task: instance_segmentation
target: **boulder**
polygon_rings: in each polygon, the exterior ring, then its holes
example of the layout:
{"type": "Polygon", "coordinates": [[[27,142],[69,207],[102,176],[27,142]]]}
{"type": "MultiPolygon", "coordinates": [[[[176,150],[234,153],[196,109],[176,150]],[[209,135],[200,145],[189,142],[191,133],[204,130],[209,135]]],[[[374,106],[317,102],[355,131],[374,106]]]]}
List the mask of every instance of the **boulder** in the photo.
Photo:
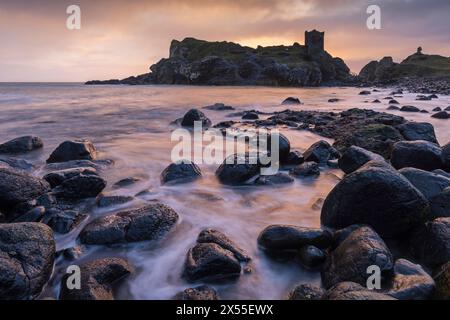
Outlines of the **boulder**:
{"type": "Polygon", "coordinates": [[[114,183],[113,188],[114,189],[124,188],[129,187],[139,182],[141,182],[141,178],[137,177],[128,177],[123,179],[122,179],[114,183]]]}
{"type": "Polygon", "coordinates": [[[4,143],[0,145],[0,153],[7,154],[16,154],[29,152],[43,147],[43,142],[41,138],[34,136],[26,136],[22,137],[19,137],[4,143]]]}
{"type": "Polygon", "coordinates": [[[326,254],[320,249],[314,246],[310,245],[306,245],[306,246],[301,247],[299,251],[299,259],[302,265],[306,266],[308,268],[315,268],[321,265],[326,259],[326,254]]]}
{"type": "Polygon", "coordinates": [[[255,183],[258,185],[272,186],[275,185],[293,183],[294,179],[288,175],[283,173],[278,173],[274,175],[262,175],[258,178],[256,179],[255,183]]]}
{"type": "Polygon", "coordinates": [[[295,151],[290,151],[290,152],[286,160],[286,161],[283,162],[283,165],[288,166],[296,166],[301,164],[304,162],[304,158],[303,154],[299,151],[297,150],[293,150],[295,151]]]}
{"type": "Polygon", "coordinates": [[[406,105],[407,106],[402,106],[400,109],[400,111],[407,112],[420,112],[420,109],[414,106],[406,105]]]}
{"type": "Polygon", "coordinates": [[[104,258],[85,263],[80,266],[81,276],[80,282],[81,286],[81,289],[69,289],[67,284],[70,283],[70,274],[66,274],[61,281],[60,300],[114,300],[112,287],[115,282],[127,276],[133,272],[133,268],[125,259],[119,258],[104,258]]]}
{"type": "Polygon", "coordinates": [[[188,252],[184,268],[183,277],[190,282],[199,282],[197,281],[211,282],[222,281],[226,279],[234,279],[240,276],[241,266],[239,261],[232,252],[215,243],[199,243],[192,247],[188,252]]]}
{"type": "Polygon", "coordinates": [[[319,165],[315,162],[306,162],[293,168],[289,171],[290,174],[295,177],[299,178],[318,177],[320,174],[320,170],[319,165]]]}
{"type": "Polygon", "coordinates": [[[394,269],[394,275],[392,281],[391,288],[385,293],[399,300],[425,300],[431,297],[435,288],[435,283],[433,279],[420,265],[411,263],[411,262],[405,259],[399,259],[395,262],[394,269]]]}
{"type": "Polygon", "coordinates": [[[297,105],[301,104],[301,103],[300,99],[299,99],[295,97],[289,97],[285,99],[282,103],[282,105],[297,105]]]}
{"type": "Polygon", "coordinates": [[[383,157],[377,154],[356,146],[352,146],[347,149],[339,160],[338,165],[339,163],[339,168],[347,174],[351,173],[357,170],[361,167],[368,162],[373,160],[378,161],[384,161],[383,157]]]}
{"type": "Polygon", "coordinates": [[[289,293],[288,299],[291,300],[321,300],[323,295],[325,292],[322,288],[309,284],[301,284],[297,286],[289,293]]]}
{"type": "Polygon", "coordinates": [[[443,164],[443,166],[449,173],[450,171],[450,143],[447,143],[446,145],[442,147],[441,160],[443,164]]]}
{"type": "Polygon", "coordinates": [[[209,127],[212,124],[210,119],[206,117],[204,113],[197,109],[190,109],[184,116],[181,121],[181,125],[184,127],[194,127],[195,122],[201,122],[202,127],[205,128],[209,127]]]}
{"type": "Polygon", "coordinates": [[[429,205],[426,199],[406,178],[388,166],[385,162],[370,161],[356,171],[345,176],[328,195],[322,208],[321,217],[321,223],[329,227],[339,229],[355,224],[367,224],[371,226],[381,235],[387,237],[395,237],[403,234],[425,221],[429,214],[429,205]]]}
{"type": "Polygon", "coordinates": [[[438,107],[435,108],[431,111],[435,112],[439,112],[442,111],[442,108],[438,107]]]}
{"type": "Polygon", "coordinates": [[[55,149],[47,160],[47,163],[56,163],[69,161],[76,160],[96,160],[96,150],[94,146],[91,141],[87,140],[76,140],[74,141],[66,141],[62,143],[55,149]]]}
{"type": "Polygon", "coordinates": [[[11,223],[7,224],[0,224],[0,300],[29,300],[37,297],[52,274],[55,254],[55,242],[53,237],[53,233],[49,227],[40,223],[11,223]]]}
{"type": "Polygon", "coordinates": [[[448,261],[448,262],[441,266],[437,272],[434,278],[436,286],[435,294],[435,298],[445,300],[450,300],[450,261],[448,261]]]}
{"type": "Polygon", "coordinates": [[[450,187],[445,188],[442,192],[435,196],[430,199],[431,215],[432,219],[440,217],[450,217],[450,187]]]}
{"type": "Polygon", "coordinates": [[[23,159],[19,159],[14,157],[4,156],[0,156],[0,168],[14,169],[26,171],[30,171],[34,169],[35,167],[33,164],[23,159]]]}
{"type": "Polygon", "coordinates": [[[342,282],[337,284],[331,288],[323,294],[322,300],[396,300],[396,299],[388,295],[371,290],[369,290],[357,283],[351,282],[342,282]]]}
{"type": "Polygon", "coordinates": [[[394,144],[391,156],[391,164],[397,169],[408,167],[411,167],[431,171],[442,167],[441,156],[442,151],[436,144],[426,141],[401,141],[394,144]]]}
{"type": "Polygon", "coordinates": [[[220,231],[208,228],[201,231],[197,239],[197,243],[214,243],[229,251],[233,253],[236,258],[237,259],[242,262],[247,262],[251,260],[250,256],[242,249],[235,243],[224,234],[220,231]]]}
{"type": "Polygon", "coordinates": [[[172,229],[178,220],[178,215],[174,210],[167,206],[159,203],[156,203],[136,209],[125,211],[119,213],[98,218],[86,225],[80,234],[80,239],[81,243],[94,245],[105,244],[110,244],[130,242],[136,242],[148,240],[158,240],[172,229]]]}
{"type": "Polygon", "coordinates": [[[362,91],[358,94],[361,95],[370,95],[371,93],[371,91],[365,90],[362,91]]]}
{"type": "Polygon", "coordinates": [[[228,185],[238,185],[245,184],[251,179],[257,177],[260,173],[260,169],[261,167],[256,158],[247,154],[244,155],[240,154],[235,154],[226,158],[223,163],[216,171],[216,175],[221,183],[228,185]]]}
{"type": "Polygon", "coordinates": [[[272,138],[277,139],[278,137],[278,155],[280,162],[284,162],[288,160],[290,153],[290,143],[287,137],[280,133],[274,133],[272,134],[267,136],[267,141],[268,153],[270,154],[277,150],[272,150],[271,144],[272,140],[272,138]]]}
{"type": "Polygon", "coordinates": [[[54,188],[60,185],[65,181],[75,177],[78,177],[82,175],[93,175],[98,176],[97,169],[90,167],[81,167],[75,168],[55,171],[48,173],[42,178],[49,183],[52,188],[54,188]]]}
{"type": "Polygon", "coordinates": [[[57,184],[51,192],[58,198],[71,199],[80,199],[96,197],[106,186],[107,181],[91,170],[81,171],[78,172],[78,169],[69,169],[67,173],[63,173],[53,172],[53,183],[56,183],[56,176],[60,173],[60,184],[57,184]]]}
{"type": "Polygon", "coordinates": [[[258,237],[258,245],[265,250],[271,252],[277,252],[289,250],[298,250],[305,246],[311,245],[325,250],[331,243],[332,236],[330,232],[321,229],[286,225],[272,225],[265,228],[258,237]]]}
{"type": "Polygon", "coordinates": [[[235,110],[235,108],[231,106],[226,105],[223,103],[215,103],[215,104],[203,107],[203,109],[217,111],[228,111],[235,110]]]}
{"type": "Polygon", "coordinates": [[[170,164],[161,174],[161,178],[160,179],[162,184],[173,184],[186,183],[191,182],[201,177],[202,175],[200,168],[196,164],[189,161],[182,161],[182,162],[170,164]]]}
{"type": "Polygon", "coordinates": [[[369,275],[367,272],[368,267],[375,265],[379,267],[382,273],[387,273],[391,271],[394,265],[392,255],[385,243],[373,229],[367,226],[363,226],[352,232],[328,257],[322,272],[322,282],[327,289],[341,282],[350,281],[365,286],[369,275]]]}
{"type": "Polygon", "coordinates": [[[326,141],[320,140],[308,148],[303,154],[305,162],[315,162],[319,163],[324,164],[328,162],[328,160],[338,159],[340,156],[339,152],[334,148],[326,141]]]}
{"type": "Polygon", "coordinates": [[[398,171],[410,181],[412,185],[416,188],[429,200],[438,195],[446,188],[450,186],[450,178],[430,172],[418,169],[412,168],[404,168],[398,171]]]}
{"type": "Polygon", "coordinates": [[[450,113],[449,113],[446,111],[441,111],[436,113],[431,116],[432,118],[441,119],[449,119],[450,117],[450,113]]]}
{"type": "Polygon", "coordinates": [[[0,209],[6,216],[8,219],[8,213],[15,207],[19,205],[33,200],[50,191],[50,186],[45,180],[34,177],[26,173],[4,168],[0,168],[0,209]]]}
{"type": "Polygon", "coordinates": [[[22,215],[15,219],[14,220],[15,223],[22,222],[40,222],[44,216],[45,212],[46,214],[46,210],[43,206],[39,206],[34,208],[22,215]]]}
{"type": "Polygon", "coordinates": [[[450,218],[446,217],[438,218],[425,224],[416,230],[414,234],[410,237],[411,245],[411,249],[414,255],[419,258],[422,262],[431,267],[437,267],[445,263],[450,260],[450,218]]]}
{"type": "Polygon", "coordinates": [[[438,143],[433,125],[429,123],[419,122],[407,122],[396,127],[407,141],[414,141],[419,140],[428,141],[436,144],[438,143]]]}
{"type": "Polygon", "coordinates": [[[259,119],[258,113],[254,112],[248,111],[250,112],[245,112],[243,116],[242,117],[243,120],[255,120],[259,119]]]}
{"type": "MultiPolygon", "coordinates": [[[[399,102],[397,100],[393,99],[392,99],[387,103],[392,104],[399,104],[399,102]]],[[[407,107],[409,107],[408,105],[407,107]]]]}
{"type": "Polygon", "coordinates": [[[54,232],[61,234],[67,234],[79,225],[82,221],[86,219],[87,215],[80,212],[76,210],[68,210],[50,209],[47,215],[49,216],[48,220],[46,224],[50,226],[54,232]]]}
{"type": "Polygon", "coordinates": [[[217,292],[211,287],[204,285],[193,288],[188,288],[181,292],[177,294],[173,297],[173,300],[197,300],[202,301],[215,300],[219,300],[218,297],[217,292]]]}
{"type": "Polygon", "coordinates": [[[388,110],[400,110],[400,107],[394,105],[390,105],[387,109],[388,110]]]}

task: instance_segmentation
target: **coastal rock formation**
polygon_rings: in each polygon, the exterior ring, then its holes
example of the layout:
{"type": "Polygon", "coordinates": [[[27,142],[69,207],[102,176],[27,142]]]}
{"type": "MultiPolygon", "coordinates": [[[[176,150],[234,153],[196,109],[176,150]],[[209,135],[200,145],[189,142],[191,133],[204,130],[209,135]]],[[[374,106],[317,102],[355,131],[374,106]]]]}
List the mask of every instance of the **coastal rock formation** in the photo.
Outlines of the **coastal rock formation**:
{"type": "Polygon", "coordinates": [[[345,152],[339,160],[338,165],[339,163],[339,168],[347,174],[351,173],[357,170],[361,167],[368,162],[373,160],[378,161],[384,161],[383,157],[377,154],[356,146],[350,146],[345,152]]]}
{"type": "Polygon", "coordinates": [[[23,137],[19,137],[4,143],[0,145],[0,154],[16,154],[29,152],[43,147],[43,142],[41,138],[34,136],[25,136],[23,137]]]}
{"type": "Polygon", "coordinates": [[[202,176],[200,168],[196,164],[189,161],[182,161],[184,162],[170,164],[161,174],[161,184],[175,184],[191,182],[202,176]]]}
{"type": "Polygon", "coordinates": [[[234,154],[225,159],[223,163],[216,171],[216,175],[221,183],[228,185],[241,185],[249,182],[250,179],[255,178],[260,174],[260,169],[261,167],[256,158],[248,154],[243,155],[239,154],[234,154]]]}
{"type": "Polygon", "coordinates": [[[391,164],[397,169],[408,167],[411,167],[429,171],[442,168],[441,154],[442,152],[441,148],[435,144],[427,141],[401,141],[394,144],[391,156],[391,164]]]}
{"type": "Polygon", "coordinates": [[[47,160],[47,163],[53,163],[64,162],[74,160],[96,160],[96,151],[94,146],[91,141],[85,140],[77,140],[75,141],[66,141],[62,143],[55,149],[47,160]]]}

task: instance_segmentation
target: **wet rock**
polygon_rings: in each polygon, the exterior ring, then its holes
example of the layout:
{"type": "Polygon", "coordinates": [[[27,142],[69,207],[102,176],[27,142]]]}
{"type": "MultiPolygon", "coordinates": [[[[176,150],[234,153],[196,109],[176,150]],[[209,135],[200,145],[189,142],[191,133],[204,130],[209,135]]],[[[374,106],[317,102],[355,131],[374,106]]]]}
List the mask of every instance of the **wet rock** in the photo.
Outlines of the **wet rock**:
{"type": "Polygon", "coordinates": [[[321,223],[326,226],[339,229],[355,224],[367,224],[373,227],[380,235],[388,237],[395,237],[407,232],[412,228],[424,222],[429,213],[428,203],[424,196],[403,176],[390,167],[384,162],[370,161],[358,170],[345,176],[328,195],[323,206],[321,214],[321,223]]]}
{"type": "Polygon", "coordinates": [[[399,102],[397,100],[393,99],[388,102],[390,104],[399,104],[399,102]]]}
{"type": "Polygon", "coordinates": [[[62,257],[67,260],[72,261],[78,260],[83,254],[85,250],[86,249],[82,246],[75,246],[73,247],[67,248],[59,251],[56,253],[57,257],[62,257]]]}
{"type": "Polygon", "coordinates": [[[194,123],[197,122],[201,122],[202,126],[205,128],[209,127],[212,124],[210,119],[206,117],[204,113],[197,109],[190,109],[184,116],[180,124],[184,127],[194,127],[194,123]]]}
{"type": "Polygon", "coordinates": [[[124,204],[134,200],[134,197],[130,196],[118,196],[101,194],[97,197],[96,202],[97,206],[102,208],[124,204]]]}
{"type": "Polygon", "coordinates": [[[202,175],[200,168],[196,164],[189,161],[182,161],[182,162],[170,164],[161,174],[160,180],[162,184],[173,184],[186,183],[191,182],[201,177],[202,175]]]}
{"type": "Polygon", "coordinates": [[[404,168],[399,171],[402,175],[406,177],[411,183],[416,188],[429,200],[438,195],[446,188],[450,186],[450,179],[440,175],[418,169],[412,168],[404,168]]]}
{"type": "Polygon", "coordinates": [[[361,95],[370,95],[371,93],[371,91],[365,90],[362,91],[358,94],[361,95]]]}
{"type": "Polygon", "coordinates": [[[302,164],[291,169],[289,172],[292,176],[299,178],[318,177],[320,174],[320,170],[319,165],[315,162],[306,162],[302,164]]]}
{"type": "Polygon", "coordinates": [[[420,265],[414,264],[405,259],[400,259],[395,262],[394,269],[394,276],[392,280],[391,289],[385,293],[399,300],[424,300],[430,298],[433,293],[435,286],[434,280],[420,265]]]}
{"type": "Polygon", "coordinates": [[[242,249],[235,243],[224,234],[218,230],[210,229],[205,229],[201,231],[197,239],[197,243],[214,243],[229,251],[233,253],[236,258],[237,259],[242,262],[247,262],[251,260],[250,256],[242,249]]]}
{"type": "Polygon", "coordinates": [[[394,265],[392,255],[384,242],[376,232],[371,228],[367,226],[363,226],[352,232],[328,257],[322,272],[322,281],[325,287],[329,288],[341,282],[348,281],[354,282],[365,286],[369,275],[367,272],[368,267],[374,265],[378,266],[382,273],[390,272],[394,265]]]}
{"type": "Polygon", "coordinates": [[[424,109],[423,109],[419,111],[421,112],[419,113],[428,113],[430,112],[424,109]]]}
{"type": "Polygon", "coordinates": [[[431,142],[437,144],[437,141],[434,128],[430,123],[408,122],[407,123],[397,126],[397,128],[406,140],[411,141],[422,140],[431,142]]]}
{"type": "Polygon", "coordinates": [[[339,168],[347,174],[351,173],[357,170],[361,167],[368,162],[373,160],[378,161],[384,161],[383,157],[377,154],[356,146],[352,146],[347,149],[339,160],[338,165],[339,163],[339,168]]]}
{"type": "Polygon", "coordinates": [[[74,141],[66,141],[62,143],[55,149],[47,160],[47,163],[56,163],[69,161],[74,160],[96,160],[96,150],[94,146],[91,141],[87,140],[76,140],[74,141]]]}
{"type": "Polygon", "coordinates": [[[322,288],[309,284],[300,284],[292,290],[289,294],[288,299],[291,300],[321,300],[323,295],[325,292],[322,288]]]}
{"type": "Polygon", "coordinates": [[[407,112],[420,112],[420,109],[414,106],[406,105],[407,106],[402,106],[400,109],[400,111],[407,112]]]}
{"type": "Polygon", "coordinates": [[[189,250],[186,259],[184,269],[183,276],[187,281],[192,282],[202,281],[211,282],[222,281],[226,279],[234,279],[240,276],[241,270],[241,265],[233,253],[226,249],[215,243],[199,243],[189,250]]]}
{"type": "Polygon", "coordinates": [[[449,178],[450,178],[450,174],[449,172],[445,172],[445,171],[441,169],[436,169],[438,170],[433,170],[432,172],[439,175],[449,178]]]}
{"type": "Polygon", "coordinates": [[[330,232],[321,229],[284,225],[272,225],[265,228],[258,237],[258,245],[267,251],[278,252],[288,250],[298,250],[305,246],[311,245],[323,249],[327,248],[331,243],[332,236],[330,232]]]}
{"type": "Polygon", "coordinates": [[[272,153],[277,150],[272,150],[272,139],[278,139],[278,156],[280,161],[283,162],[287,161],[289,157],[290,153],[290,143],[287,137],[280,133],[276,133],[278,134],[272,134],[267,137],[268,154],[272,154],[272,153]]]}
{"type": "Polygon", "coordinates": [[[432,221],[428,222],[424,225],[416,230],[414,234],[410,237],[411,241],[411,250],[422,262],[431,267],[437,267],[445,263],[450,260],[450,218],[446,217],[442,218],[438,218],[432,221]]]}
{"type": "Polygon", "coordinates": [[[432,118],[441,119],[448,119],[450,118],[450,114],[446,111],[441,111],[436,113],[431,116],[432,118]]]}
{"type": "Polygon", "coordinates": [[[290,151],[290,152],[285,162],[283,162],[283,165],[288,166],[296,166],[301,164],[304,162],[304,158],[303,154],[299,151],[297,150],[293,150],[295,151],[290,151]]]}
{"type": "Polygon", "coordinates": [[[397,169],[408,167],[418,168],[424,170],[431,171],[442,167],[441,155],[442,151],[436,144],[426,141],[401,141],[394,144],[391,156],[391,164],[397,169]]]}
{"type": "Polygon", "coordinates": [[[300,248],[299,253],[299,258],[301,263],[305,266],[309,268],[315,268],[321,265],[326,259],[326,254],[320,249],[316,247],[311,245],[307,245],[300,248]]]}
{"type": "Polygon", "coordinates": [[[203,109],[215,111],[228,111],[235,110],[235,108],[231,106],[226,105],[222,103],[215,103],[215,104],[203,107],[203,109]]]}
{"type": "Polygon", "coordinates": [[[141,181],[141,179],[137,177],[130,177],[119,180],[115,184],[114,182],[113,189],[115,189],[124,188],[129,187],[141,181]]]}
{"type": "Polygon", "coordinates": [[[450,217],[450,187],[445,188],[442,192],[435,196],[430,199],[431,215],[432,219],[440,217],[450,217]]]}
{"type": "Polygon", "coordinates": [[[106,181],[98,175],[91,172],[85,172],[85,171],[72,175],[67,175],[67,179],[64,180],[52,190],[53,194],[58,198],[71,199],[81,199],[95,197],[106,187],[106,181]]]}
{"type": "Polygon", "coordinates": [[[442,111],[442,108],[438,107],[435,108],[431,111],[435,112],[439,112],[442,111]]]}
{"type": "Polygon", "coordinates": [[[70,274],[64,276],[61,281],[60,300],[114,300],[113,291],[113,286],[115,282],[127,276],[133,272],[133,268],[126,260],[119,258],[104,258],[85,263],[80,266],[81,276],[80,285],[81,283],[81,289],[77,290],[70,290],[67,286],[70,274]]]}
{"type": "Polygon", "coordinates": [[[260,169],[261,167],[258,163],[258,158],[249,155],[235,154],[230,156],[225,159],[223,164],[216,170],[216,175],[221,183],[228,185],[238,185],[245,184],[251,179],[257,177],[260,173],[260,169]]]}
{"type": "Polygon", "coordinates": [[[436,274],[434,278],[436,286],[435,294],[435,298],[445,300],[450,300],[450,261],[440,267],[436,274]]]}
{"type": "Polygon", "coordinates": [[[26,171],[30,171],[34,169],[34,165],[27,161],[23,159],[19,159],[12,157],[10,157],[0,156],[0,168],[13,169],[21,170],[26,171]]]}
{"type": "Polygon", "coordinates": [[[450,172],[450,143],[447,143],[446,145],[442,147],[441,160],[443,164],[443,168],[448,172],[450,172]]]}
{"type": "Polygon", "coordinates": [[[278,173],[274,175],[263,175],[256,179],[255,183],[258,185],[266,185],[271,186],[275,185],[293,183],[294,179],[288,175],[283,173],[278,173]]]}
{"type": "Polygon", "coordinates": [[[322,300],[396,300],[396,299],[388,295],[371,290],[369,290],[357,283],[351,282],[342,282],[337,284],[331,288],[323,295],[322,300]]]}
{"type": "Polygon", "coordinates": [[[60,185],[65,181],[75,177],[78,177],[82,175],[93,175],[98,176],[96,168],[86,167],[80,167],[78,168],[68,169],[55,171],[48,173],[42,178],[49,183],[52,188],[54,188],[60,185]]]}
{"type": "Polygon", "coordinates": [[[6,219],[4,215],[2,215],[4,214],[0,212],[0,223],[3,223],[6,219]]]}
{"type": "Polygon", "coordinates": [[[138,209],[134,209],[98,218],[87,224],[80,234],[80,241],[84,244],[110,244],[130,242],[135,242],[149,240],[158,240],[170,231],[174,226],[178,219],[178,215],[174,210],[167,206],[159,203],[155,203],[138,209]]]}
{"type": "Polygon", "coordinates": [[[65,162],[53,163],[48,163],[45,168],[48,171],[57,171],[70,169],[83,168],[91,168],[100,171],[109,167],[114,164],[114,160],[106,159],[104,160],[97,160],[93,161],[87,160],[73,160],[65,162]]]}
{"type": "Polygon", "coordinates": [[[340,99],[336,98],[332,98],[327,101],[330,103],[335,103],[340,101],[340,99]]]}
{"type": "Polygon", "coordinates": [[[22,222],[40,222],[42,219],[46,211],[45,207],[40,206],[32,209],[26,213],[20,216],[14,220],[15,223],[22,222]]]}
{"type": "Polygon", "coordinates": [[[204,285],[193,288],[188,288],[174,296],[173,300],[197,300],[202,301],[215,300],[219,300],[218,297],[217,292],[211,287],[204,285]]]}
{"type": "Polygon", "coordinates": [[[371,102],[373,103],[380,103],[382,102],[378,99],[376,99],[371,102]]]}
{"type": "Polygon", "coordinates": [[[295,97],[289,97],[285,99],[282,103],[282,105],[293,105],[291,104],[297,105],[301,104],[301,103],[300,99],[299,99],[295,97]]]}
{"type": "Polygon", "coordinates": [[[51,227],[54,232],[61,234],[67,234],[78,226],[82,221],[86,219],[87,215],[75,210],[68,210],[50,209],[48,213],[49,217],[47,224],[51,227]]]}
{"type": "Polygon", "coordinates": [[[0,168],[0,209],[6,216],[14,207],[33,200],[50,191],[50,186],[45,180],[34,177],[23,172],[16,171],[11,169],[0,168]]]}
{"type": "Polygon", "coordinates": [[[51,229],[45,225],[40,223],[9,223],[7,224],[0,224],[0,299],[5,300],[27,300],[32,299],[39,295],[43,287],[50,278],[53,268],[55,249],[55,243],[51,229]]]}
{"type": "Polygon", "coordinates": [[[333,250],[339,246],[352,232],[362,227],[366,226],[367,225],[359,224],[355,224],[339,230],[337,230],[333,233],[331,249],[333,250]]]}
{"type": "Polygon", "coordinates": [[[303,154],[304,158],[306,162],[315,162],[323,164],[330,160],[339,158],[340,156],[339,152],[326,141],[322,140],[315,143],[306,150],[303,154]]]}
{"type": "Polygon", "coordinates": [[[450,106],[449,106],[444,109],[446,111],[450,111],[450,106]]]}
{"type": "Polygon", "coordinates": [[[390,105],[387,109],[388,110],[400,110],[400,108],[399,107],[394,105],[390,105]]]}
{"type": "Polygon", "coordinates": [[[0,145],[0,153],[7,154],[16,154],[29,152],[43,147],[43,142],[41,138],[34,136],[26,136],[22,137],[19,137],[4,143],[0,145]]]}
{"type": "Polygon", "coordinates": [[[243,116],[242,117],[243,120],[255,120],[259,119],[259,117],[257,113],[253,112],[245,112],[243,116]]]}

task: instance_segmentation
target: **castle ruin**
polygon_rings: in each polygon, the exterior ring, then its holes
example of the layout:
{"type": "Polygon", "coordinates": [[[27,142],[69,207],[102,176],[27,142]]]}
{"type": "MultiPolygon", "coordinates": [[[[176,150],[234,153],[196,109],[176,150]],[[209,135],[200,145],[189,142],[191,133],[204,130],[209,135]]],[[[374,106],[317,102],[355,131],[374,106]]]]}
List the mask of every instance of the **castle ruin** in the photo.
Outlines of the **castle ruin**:
{"type": "Polygon", "coordinates": [[[320,32],[314,29],[315,30],[309,31],[305,31],[305,47],[306,45],[308,55],[313,55],[320,52],[324,51],[324,32],[320,32]]]}

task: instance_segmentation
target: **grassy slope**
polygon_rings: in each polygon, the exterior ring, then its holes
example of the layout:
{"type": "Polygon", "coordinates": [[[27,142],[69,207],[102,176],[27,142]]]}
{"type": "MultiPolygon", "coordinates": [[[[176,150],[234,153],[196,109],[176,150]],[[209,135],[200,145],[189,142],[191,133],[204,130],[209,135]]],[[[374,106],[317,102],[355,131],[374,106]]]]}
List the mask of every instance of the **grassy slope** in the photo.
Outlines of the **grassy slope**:
{"type": "Polygon", "coordinates": [[[423,55],[413,54],[400,63],[396,69],[396,76],[430,76],[450,76],[450,58],[445,57],[437,55],[429,55],[421,54],[423,55]]]}

